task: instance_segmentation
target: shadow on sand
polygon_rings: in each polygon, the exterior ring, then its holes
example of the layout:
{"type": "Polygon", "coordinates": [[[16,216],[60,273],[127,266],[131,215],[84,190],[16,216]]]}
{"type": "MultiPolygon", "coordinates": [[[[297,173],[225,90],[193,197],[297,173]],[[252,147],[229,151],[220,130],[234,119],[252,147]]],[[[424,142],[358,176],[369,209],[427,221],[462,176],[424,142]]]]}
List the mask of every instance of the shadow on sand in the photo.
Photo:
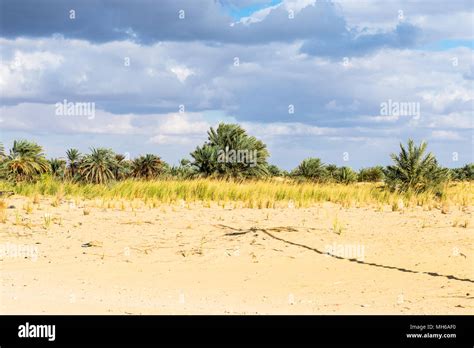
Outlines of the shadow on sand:
{"type": "Polygon", "coordinates": [[[401,272],[417,274],[423,274],[435,277],[442,277],[453,280],[465,282],[474,283],[474,280],[467,278],[459,278],[458,276],[441,274],[436,272],[419,271],[393,266],[363,261],[353,258],[346,258],[324,252],[316,248],[306,245],[294,242],[278,237],[270,232],[297,232],[298,230],[292,227],[282,227],[268,228],[266,229],[253,227],[247,230],[239,229],[220,224],[214,226],[224,229],[231,229],[233,232],[226,233],[225,236],[237,236],[244,235],[248,233],[256,233],[261,232],[274,239],[285,243],[291,245],[307,249],[322,255],[329,256],[337,259],[344,260],[364,265],[381,268],[396,270],[401,272]]]}

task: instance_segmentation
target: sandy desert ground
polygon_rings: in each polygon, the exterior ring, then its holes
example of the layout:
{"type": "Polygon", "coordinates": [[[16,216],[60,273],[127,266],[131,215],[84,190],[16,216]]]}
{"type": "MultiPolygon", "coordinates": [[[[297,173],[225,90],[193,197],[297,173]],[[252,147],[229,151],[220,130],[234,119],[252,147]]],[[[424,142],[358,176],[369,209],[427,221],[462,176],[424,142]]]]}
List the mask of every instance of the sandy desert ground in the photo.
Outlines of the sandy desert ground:
{"type": "Polygon", "coordinates": [[[452,207],[449,211],[429,210],[419,207],[394,212],[388,205],[381,211],[373,207],[345,208],[329,203],[308,208],[250,209],[192,204],[165,205],[151,208],[139,202],[109,207],[97,201],[65,201],[57,206],[49,199],[43,198],[36,204],[27,203],[32,200],[14,195],[6,202],[16,208],[6,209],[7,220],[0,224],[0,313],[6,314],[343,314],[474,314],[474,280],[473,207],[465,208],[452,207]]]}

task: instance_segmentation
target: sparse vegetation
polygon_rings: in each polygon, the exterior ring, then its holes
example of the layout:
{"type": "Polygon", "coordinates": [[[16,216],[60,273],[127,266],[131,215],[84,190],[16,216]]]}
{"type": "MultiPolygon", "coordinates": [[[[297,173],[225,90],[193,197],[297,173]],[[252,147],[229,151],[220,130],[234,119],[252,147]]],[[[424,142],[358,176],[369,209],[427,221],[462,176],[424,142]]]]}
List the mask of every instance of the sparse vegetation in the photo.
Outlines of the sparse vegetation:
{"type": "Polygon", "coordinates": [[[418,147],[409,139],[407,148],[400,143],[400,154],[392,154],[394,164],[385,168],[380,166],[362,169],[357,173],[349,167],[339,167],[333,164],[325,165],[320,158],[307,158],[290,173],[267,163],[268,152],[264,143],[248,134],[238,125],[220,124],[216,130],[210,129],[207,142],[190,154],[193,160],[181,159],[179,166],[170,166],[155,155],[147,154],[131,160],[106,148],[92,148],[90,154],[82,155],[76,148],[65,151],[67,160],[59,159],[46,160],[41,146],[25,140],[15,141],[8,157],[0,143],[0,190],[34,197],[33,202],[37,204],[41,195],[56,196],[52,206],[59,206],[63,197],[126,199],[138,199],[151,200],[155,206],[159,203],[203,201],[207,202],[239,202],[248,207],[265,208],[281,206],[293,206],[300,207],[326,201],[339,203],[346,207],[364,204],[374,204],[382,211],[384,205],[391,205],[393,211],[401,210],[400,206],[421,205],[431,207],[441,207],[446,214],[450,208],[446,206],[446,196],[452,204],[467,207],[473,199],[473,187],[469,181],[473,176],[473,164],[450,170],[440,167],[432,153],[425,154],[427,146],[424,142],[418,147]],[[238,150],[253,151],[256,155],[253,164],[230,160],[231,155],[223,161],[219,159],[223,150],[228,156],[232,149],[235,156],[238,150]],[[450,172],[457,183],[450,181],[450,172]]]}
{"type": "MultiPolygon", "coordinates": [[[[40,180],[33,182],[27,182],[13,183],[5,181],[0,181],[0,191],[7,191],[11,190],[18,194],[30,197],[40,195],[56,197],[59,191],[67,199],[76,197],[88,199],[100,198],[114,200],[152,200],[153,202],[168,203],[183,201],[188,202],[211,202],[230,201],[241,202],[244,207],[288,207],[290,203],[296,207],[305,207],[315,203],[328,201],[349,206],[352,202],[365,205],[372,204],[376,205],[398,203],[400,199],[407,205],[434,206],[441,199],[428,191],[416,194],[409,192],[402,192],[385,190],[383,183],[355,183],[348,185],[336,183],[317,183],[307,182],[264,180],[249,180],[243,181],[219,180],[208,178],[188,180],[162,179],[158,180],[140,181],[130,179],[102,184],[95,184],[79,182],[61,181],[49,176],[43,176],[40,180]]],[[[474,200],[474,184],[467,182],[449,184],[445,192],[453,205],[466,206],[474,200]]]]}
{"type": "Polygon", "coordinates": [[[390,189],[405,192],[411,191],[417,193],[428,191],[432,191],[439,194],[442,190],[442,185],[449,180],[449,171],[439,166],[436,159],[433,154],[429,153],[425,155],[427,144],[422,142],[420,146],[416,146],[410,138],[407,149],[400,143],[400,151],[399,155],[393,154],[391,156],[395,164],[387,167],[385,182],[390,189]]]}
{"type": "Polygon", "coordinates": [[[339,235],[341,235],[344,229],[343,225],[340,220],[339,220],[337,216],[336,216],[333,221],[332,228],[333,232],[339,235]]]}
{"type": "Polygon", "coordinates": [[[51,225],[52,219],[50,214],[46,213],[45,215],[44,213],[43,220],[43,228],[45,229],[49,229],[51,225]]]}

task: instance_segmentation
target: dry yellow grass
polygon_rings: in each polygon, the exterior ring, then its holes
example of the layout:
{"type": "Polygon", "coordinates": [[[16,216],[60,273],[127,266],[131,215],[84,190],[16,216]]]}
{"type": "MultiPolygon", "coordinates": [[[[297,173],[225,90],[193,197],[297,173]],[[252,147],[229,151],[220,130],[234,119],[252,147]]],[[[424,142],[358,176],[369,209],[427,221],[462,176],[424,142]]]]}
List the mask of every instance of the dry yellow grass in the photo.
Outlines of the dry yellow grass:
{"type": "Polygon", "coordinates": [[[5,201],[4,200],[0,200],[0,223],[6,223],[7,219],[7,215],[6,211],[7,205],[5,201]]]}
{"type": "Polygon", "coordinates": [[[57,181],[47,177],[35,183],[19,183],[15,185],[7,182],[0,182],[0,190],[12,190],[18,194],[33,198],[33,203],[39,202],[38,195],[53,196],[53,206],[58,206],[64,198],[101,199],[103,208],[112,208],[116,205],[110,201],[120,201],[121,209],[126,209],[123,200],[128,200],[133,211],[138,205],[137,200],[144,202],[146,207],[172,203],[184,205],[190,202],[200,201],[210,206],[209,202],[214,202],[221,206],[229,206],[230,201],[239,206],[251,208],[306,207],[322,202],[331,202],[340,204],[344,207],[360,207],[372,204],[380,209],[386,204],[390,205],[393,211],[400,211],[408,207],[422,206],[430,210],[435,207],[448,212],[451,206],[466,207],[473,202],[474,186],[471,182],[451,183],[447,185],[442,196],[436,196],[429,192],[420,194],[406,193],[402,194],[385,190],[382,183],[357,183],[348,185],[329,183],[320,184],[314,183],[298,183],[290,181],[251,181],[237,182],[213,180],[209,179],[140,181],[128,180],[105,185],[83,184],[57,181]]]}

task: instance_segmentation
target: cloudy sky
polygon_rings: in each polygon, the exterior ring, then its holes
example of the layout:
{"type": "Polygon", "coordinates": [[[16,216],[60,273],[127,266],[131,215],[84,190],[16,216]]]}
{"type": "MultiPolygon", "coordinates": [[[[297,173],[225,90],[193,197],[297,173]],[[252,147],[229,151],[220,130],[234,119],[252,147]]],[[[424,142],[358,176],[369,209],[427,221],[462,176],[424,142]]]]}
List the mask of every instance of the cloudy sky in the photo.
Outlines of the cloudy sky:
{"type": "Polygon", "coordinates": [[[205,140],[207,130],[221,122],[237,122],[268,145],[271,155],[270,162],[290,170],[306,157],[320,157],[325,162],[357,168],[390,162],[388,154],[409,138],[427,141],[443,166],[454,167],[473,161],[474,6],[472,0],[390,0],[342,0],[338,1],[306,0],[67,0],[0,0],[0,141],[9,147],[14,139],[27,138],[39,142],[51,158],[64,156],[65,149],[75,147],[86,153],[90,147],[104,146],[132,156],[154,152],[174,165],[205,140]],[[56,103],[92,103],[94,114],[60,113],[55,105],[56,103]],[[406,112],[396,112],[400,106],[406,112]]]}

